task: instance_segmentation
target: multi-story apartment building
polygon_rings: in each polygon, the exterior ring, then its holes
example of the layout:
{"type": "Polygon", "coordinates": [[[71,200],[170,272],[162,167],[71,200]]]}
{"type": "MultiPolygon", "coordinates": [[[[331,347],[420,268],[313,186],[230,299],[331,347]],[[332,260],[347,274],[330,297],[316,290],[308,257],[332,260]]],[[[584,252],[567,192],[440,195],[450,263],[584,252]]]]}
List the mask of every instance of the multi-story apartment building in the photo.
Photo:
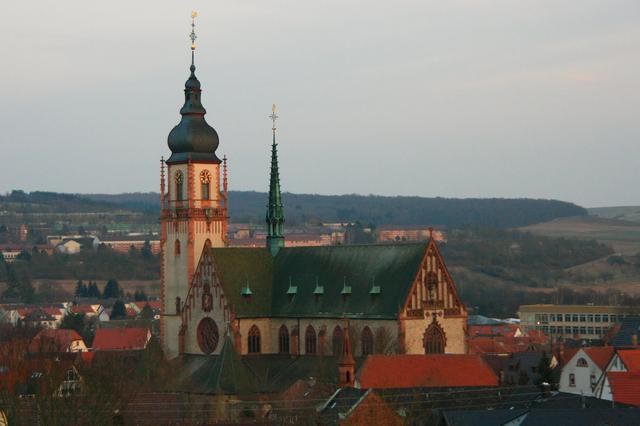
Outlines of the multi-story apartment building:
{"type": "Polygon", "coordinates": [[[620,322],[625,316],[640,313],[640,307],[624,306],[565,305],[541,304],[534,305],[521,305],[518,312],[521,322],[521,327],[525,330],[541,330],[547,335],[553,338],[559,337],[597,339],[606,334],[615,323],[620,322]]]}

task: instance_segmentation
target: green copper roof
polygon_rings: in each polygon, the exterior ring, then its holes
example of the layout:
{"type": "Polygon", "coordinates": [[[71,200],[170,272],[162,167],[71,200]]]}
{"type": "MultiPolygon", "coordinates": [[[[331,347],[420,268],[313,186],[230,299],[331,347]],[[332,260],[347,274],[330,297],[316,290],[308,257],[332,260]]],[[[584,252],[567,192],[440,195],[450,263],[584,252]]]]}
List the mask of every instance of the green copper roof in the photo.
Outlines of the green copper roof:
{"type": "Polygon", "coordinates": [[[363,317],[378,318],[395,318],[405,300],[419,268],[427,247],[425,243],[413,244],[394,244],[282,248],[274,259],[267,249],[245,248],[216,248],[210,250],[221,277],[224,293],[234,306],[238,317],[252,317],[269,316],[353,318],[363,317]],[[241,290],[247,278],[251,281],[252,298],[242,298],[241,290]],[[371,285],[375,276],[375,285],[371,285]]]}
{"type": "Polygon", "coordinates": [[[266,316],[270,312],[271,302],[271,291],[273,271],[273,260],[268,250],[253,248],[211,248],[210,252],[223,285],[225,296],[235,307],[238,312],[242,312],[244,316],[266,316]],[[242,295],[248,280],[251,284],[251,297],[247,298],[242,295]]]}
{"type": "Polygon", "coordinates": [[[267,247],[274,257],[280,249],[284,247],[284,211],[282,201],[279,176],[279,172],[277,154],[277,145],[275,139],[275,130],[274,128],[271,158],[271,165],[269,193],[266,217],[267,231],[267,247]]]}

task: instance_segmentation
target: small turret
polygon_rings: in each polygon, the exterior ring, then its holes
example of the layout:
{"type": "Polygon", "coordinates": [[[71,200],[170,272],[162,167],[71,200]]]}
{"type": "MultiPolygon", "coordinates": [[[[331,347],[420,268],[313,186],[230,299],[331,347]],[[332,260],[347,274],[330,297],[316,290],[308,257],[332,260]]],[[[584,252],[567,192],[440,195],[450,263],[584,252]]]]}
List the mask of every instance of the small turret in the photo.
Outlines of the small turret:
{"type": "Polygon", "coordinates": [[[355,378],[355,361],[352,355],[351,346],[349,335],[349,324],[348,321],[343,329],[343,338],[342,353],[338,364],[340,380],[340,387],[342,388],[354,386],[355,378]]]}

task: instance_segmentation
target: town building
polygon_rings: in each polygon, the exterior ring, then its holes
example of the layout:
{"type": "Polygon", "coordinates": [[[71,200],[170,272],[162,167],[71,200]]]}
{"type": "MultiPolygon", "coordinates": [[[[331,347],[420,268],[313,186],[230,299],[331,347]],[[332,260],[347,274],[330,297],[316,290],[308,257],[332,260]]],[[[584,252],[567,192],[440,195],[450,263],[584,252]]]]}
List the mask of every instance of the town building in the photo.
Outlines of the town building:
{"type": "Polygon", "coordinates": [[[415,354],[436,353],[463,354],[467,352],[467,312],[432,233],[427,242],[305,247],[287,246],[284,230],[285,216],[281,193],[277,150],[275,104],[272,114],[271,168],[266,216],[267,234],[262,248],[228,248],[227,161],[217,156],[218,134],[205,120],[205,110],[201,102],[201,85],[195,74],[194,53],[192,49],[191,73],[185,84],[185,101],[181,111],[181,122],[169,133],[168,142],[171,153],[169,160],[161,162],[161,341],[167,357],[221,354],[223,335],[230,333],[236,351],[241,355],[276,354],[315,355],[340,355],[344,320],[349,320],[354,355],[359,357],[382,352],[415,354]]]}
{"type": "Polygon", "coordinates": [[[518,312],[521,322],[520,324],[524,331],[539,330],[553,339],[566,338],[600,339],[607,334],[613,325],[621,321],[627,316],[640,313],[640,307],[630,306],[605,306],[583,305],[567,305],[538,304],[534,305],[521,305],[518,312]]]}
{"type": "Polygon", "coordinates": [[[85,352],[88,350],[83,338],[74,330],[60,329],[43,329],[31,340],[29,347],[29,352],[34,353],[50,353],[73,352],[85,352]]]}
{"type": "Polygon", "coordinates": [[[99,239],[99,244],[103,244],[115,251],[126,253],[130,252],[133,249],[140,251],[146,246],[148,246],[152,254],[159,254],[160,250],[160,238],[156,235],[145,235],[137,234],[133,235],[124,235],[118,236],[114,235],[104,236],[99,239]]]}
{"type": "Polygon", "coordinates": [[[377,241],[382,242],[418,241],[426,241],[430,239],[432,235],[434,239],[439,242],[446,241],[442,231],[436,230],[429,226],[420,226],[416,225],[410,226],[380,225],[376,230],[377,241]]]}
{"type": "Polygon", "coordinates": [[[569,360],[563,365],[558,388],[561,392],[590,396],[596,396],[596,386],[606,368],[613,356],[615,351],[613,347],[584,347],[572,352],[564,357],[569,360]]]}
{"type": "Polygon", "coordinates": [[[145,328],[97,328],[92,347],[92,351],[135,351],[145,349],[151,338],[151,333],[149,329],[145,328]]]}

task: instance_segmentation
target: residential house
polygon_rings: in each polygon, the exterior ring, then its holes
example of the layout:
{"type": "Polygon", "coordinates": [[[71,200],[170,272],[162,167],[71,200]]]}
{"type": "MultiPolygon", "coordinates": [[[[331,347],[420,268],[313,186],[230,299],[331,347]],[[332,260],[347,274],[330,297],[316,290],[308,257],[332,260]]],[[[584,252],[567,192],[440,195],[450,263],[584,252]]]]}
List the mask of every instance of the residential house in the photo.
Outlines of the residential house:
{"type": "Polygon", "coordinates": [[[596,386],[606,368],[614,354],[614,348],[610,347],[584,347],[576,350],[571,357],[570,352],[566,357],[567,361],[562,368],[559,385],[559,390],[563,392],[588,396],[595,396],[596,386]]]}
{"type": "Polygon", "coordinates": [[[44,329],[39,332],[32,340],[29,346],[29,352],[34,353],[47,353],[70,352],[85,352],[88,350],[83,339],[75,330],[59,329],[44,329]]]}
{"type": "Polygon", "coordinates": [[[358,425],[367,426],[375,424],[393,426],[400,426],[404,424],[404,417],[382,398],[372,389],[363,390],[351,388],[343,388],[338,390],[317,409],[321,419],[320,423],[324,425],[338,425],[342,426],[351,425],[358,425]]]}
{"type": "Polygon", "coordinates": [[[623,319],[617,332],[613,337],[610,342],[611,345],[617,348],[632,347],[638,346],[638,336],[640,333],[640,315],[635,315],[633,316],[628,316],[623,319]]]}
{"type": "Polygon", "coordinates": [[[97,328],[92,347],[92,351],[123,351],[142,350],[146,348],[151,336],[151,332],[146,328],[97,328]]]}
{"type": "MultiPolygon", "coordinates": [[[[618,379],[621,384],[627,377],[631,378],[636,373],[640,373],[640,348],[634,349],[618,349],[607,364],[604,374],[599,379],[594,394],[599,398],[607,400],[615,400],[611,387],[611,382],[610,378],[614,377],[618,379]],[[626,373],[618,375],[617,373],[626,373]],[[616,373],[612,375],[611,373],[616,373]]],[[[640,383],[636,384],[640,387],[640,383]]]]}

